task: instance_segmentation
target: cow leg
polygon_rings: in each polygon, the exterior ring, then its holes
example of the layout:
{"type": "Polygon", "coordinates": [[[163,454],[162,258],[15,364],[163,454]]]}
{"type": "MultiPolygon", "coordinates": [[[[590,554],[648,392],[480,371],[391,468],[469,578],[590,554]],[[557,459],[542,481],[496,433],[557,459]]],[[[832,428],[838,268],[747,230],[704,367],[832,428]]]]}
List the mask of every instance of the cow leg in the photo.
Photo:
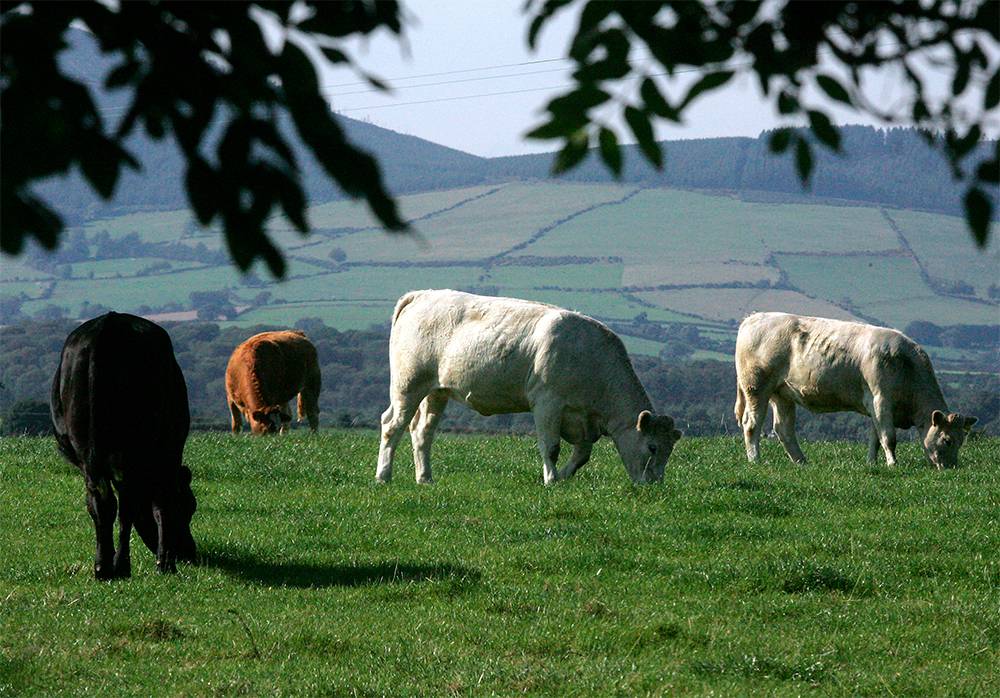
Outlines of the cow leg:
{"type": "Polygon", "coordinates": [[[742,424],[747,457],[750,462],[758,461],[760,441],[767,410],[768,401],[766,397],[744,391],[745,405],[742,424]]]}
{"type": "Polygon", "coordinates": [[[557,409],[537,404],[533,406],[533,415],[535,424],[538,446],[543,462],[543,478],[544,484],[548,485],[557,481],[560,475],[557,464],[560,451],[562,412],[561,408],[557,409]]]}
{"type": "Polygon", "coordinates": [[[229,407],[231,414],[231,431],[234,433],[241,433],[243,424],[242,412],[239,407],[235,402],[229,401],[229,407]]]}
{"type": "Polygon", "coordinates": [[[448,401],[448,393],[443,390],[435,390],[428,394],[421,403],[410,424],[411,441],[415,466],[415,476],[418,483],[432,483],[432,473],[430,459],[430,453],[437,426],[442,416],[448,401]]]}
{"type": "Polygon", "coordinates": [[[774,417],[774,429],[788,456],[795,463],[805,463],[806,459],[797,441],[795,429],[796,409],[794,403],[786,399],[774,395],[771,400],[774,417]]]}
{"type": "Polygon", "coordinates": [[[176,573],[175,554],[172,533],[172,522],[167,503],[169,499],[163,492],[164,488],[159,488],[160,492],[154,498],[152,504],[152,512],[157,531],[156,567],[159,573],[176,573]]]}
{"type": "Polygon", "coordinates": [[[424,396],[414,397],[408,397],[393,401],[389,408],[382,414],[381,422],[382,426],[376,480],[385,483],[391,481],[392,473],[392,466],[395,450],[404,433],[405,429],[411,422],[424,396]]]}
{"type": "Polygon", "coordinates": [[[133,522],[132,497],[120,491],[119,496],[119,545],[114,557],[114,576],[120,578],[127,578],[131,576],[130,550],[130,540],[133,522]]]}
{"type": "Polygon", "coordinates": [[[318,371],[306,378],[305,384],[302,390],[299,394],[297,403],[298,415],[298,420],[301,422],[304,416],[307,418],[311,431],[317,432],[319,424],[319,409],[318,400],[321,383],[321,378],[318,371]]]}
{"type": "Polygon", "coordinates": [[[887,465],[893,467],[896,463],[895,453],[896,443],[896,434],[893,415],[888,401],[880,397],[873,398],[874,421],[877,425],[879,438],[886,458],[887,465]]]}
{"type": "Polygon", "coordinates": [[[879,430],[877,424],[873,421],[871,427],[868,455],[868,461],[872,463],[877,463],[880,444],[879,430]]]}
{"type": "Polygon", "coordinates": [[[569,461],[562,470],[559,477],[561,479],[566,479],[571,477],[590,460],[593,447],[593,443],[589,442],[582,442],[575,445],[569,461]]]}
{"type": "Polygon", "coordinates": [[[115,553],[113,537],[113,529],[117,511],[117,502],[109,481],[93,481],[88,479],[86,486],[87,507],[95,526],[96,544],[95,566],[94,570],[96,578],[102,580],[114,578],[114,557],[115,553]]]}
{"type": "Polygon", "coordinates": [[[291,410],[288,403],[286,403],[279,406],[278,414],[279,414],[280,421],[279,434],[285,434],[289,430],[289,426],[292,420],[291,410]]]}

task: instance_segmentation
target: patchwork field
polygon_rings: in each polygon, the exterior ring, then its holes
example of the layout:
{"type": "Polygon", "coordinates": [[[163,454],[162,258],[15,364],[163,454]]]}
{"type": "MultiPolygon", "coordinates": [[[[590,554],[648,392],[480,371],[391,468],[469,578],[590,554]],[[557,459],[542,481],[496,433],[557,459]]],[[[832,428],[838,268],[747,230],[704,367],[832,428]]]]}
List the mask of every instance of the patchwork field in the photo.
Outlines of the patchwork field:
{"type": "MultiPolygon", "coordinates": [[[[941,325],[1000,324],[1000,255],[995,241],[985,253],[975,249],[961,219],[942,215],[859,206],[749,202],[730,195],[612,185],[510,182],[399,197],[400,208],[412,222],[415,236],[390,235],[379,230],[364,205],[340,200],[310,208],[314,233],[304,238],[281,219],[274,219],[271,232],[290,262],[286,280],[273,284],[263,267],[244,277],[229,266],[221,235],[195,226],[187,211],[143,212],[92,222],[70,234],[77,256],[4,258],[0,275],[0,297],[19,303],[22,314],[84,316],[103,306],[129,312],[145,305],[150,315],[194,309],[192,292],[215,291],[233,307],[227,321],[242,325],[266,322],[288,326],[305,317],[317,317],[342,330],[384,324],[398,295],[413,288],[452,287],[486,293],[532,298],[570,307],[619,324],[636,322],[694,324],[704,333],[723,331],[730,340],[741,317],[754,310],[781,310],[879,322],[903,329],[917,319],[941,325]],[[111,250],[112,258],[93,259],[106,239],[135,249],[111,250]]],[[[666,331],[633,336],[629,348],[640,353],[658,354],[670,340],[666,331]]]]}
{"type": "Polygon", "coordinates": [[[765,443],[763,462],[750,468],[734,439],[681,439],[661,485],[633,487],[606,439],[574,480],[543,488],[535,444],[530,438],[441,435],[435,444],[435,484],[415,485],[407,448],[400,451],[394,483],[379,487],[372,481],[377,438],[372,432],[325,432],[270,439],[197,434],[185,451],[199,504],[193,525],[202,561],[167,577],[155,574],[152,555],[133,539],[133,579],[99,584],[92,579],[93,534],[79,474],[60,459],[50,438],[0,439],[0,548],[6,552],[0,575],[0,695],[580,695],[1000,695],[1000,564],[995,553],[1000,545],[1000,441],[983,439],[965,446],[962,469],[940,472],[923,465],[916,443],[902,443],[900,467],[868,466],[861,443],[806,443],[811,466],[791,466],[774,442],[765,443]]]}

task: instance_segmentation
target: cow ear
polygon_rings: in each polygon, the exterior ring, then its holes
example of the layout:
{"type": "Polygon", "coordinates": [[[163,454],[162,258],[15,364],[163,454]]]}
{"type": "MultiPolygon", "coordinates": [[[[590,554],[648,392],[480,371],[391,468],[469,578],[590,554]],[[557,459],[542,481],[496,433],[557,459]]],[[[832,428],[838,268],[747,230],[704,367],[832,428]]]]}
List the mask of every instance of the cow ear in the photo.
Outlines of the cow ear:
{"type": "Polygon", "coordinates": [[[649,410],[644,410],[639,413],[636,430],[645,431],[649,428],[653,415],[649,410]]]}
{"type": "Polygon", "coordinates": [[[672,433],[673,440],[676,442],[677,441],[683,436],[683,432],[680,430],[674,429],[672,433]]]}
{"type": "Polygon", "coordinates": [[[931,422],[933,426],[937,427],[941,427],[945,422],[947,418],[943,412],[939,410],[933,410],[931,417],[931,422]]]}
{"type": "Polygon", "coordinates": [[[977,417],[972,416],[970,417],[964,417],[963,426],[964,430],[969,431],[973,425],[975,425],[978,421],[977,417]]]}

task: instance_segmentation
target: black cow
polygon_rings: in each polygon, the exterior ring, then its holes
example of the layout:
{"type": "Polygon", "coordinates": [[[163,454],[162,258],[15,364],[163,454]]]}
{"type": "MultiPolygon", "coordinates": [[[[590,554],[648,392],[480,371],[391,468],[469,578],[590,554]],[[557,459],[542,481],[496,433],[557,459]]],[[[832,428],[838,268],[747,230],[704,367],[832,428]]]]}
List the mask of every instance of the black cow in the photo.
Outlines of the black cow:
{"type": "Polygon", "coordinates": [[[95,576],[99,579],[131,576],[129,541],[133,525],[148,548],[155,553],[159,572],[175,572],[175,559],[194,560],[195,548],[189,525],[197,504],[191,489],[191,471],[181,463],[190,422],[186,385],[167,332],[157,325],[140,317],[112,312],[83,323],[67,337],[52,386],[51,413],[58,445],[63,455],[84,473],[88,509],[96,529],[95,576]],[[115,553],[113,532],[116,509],[120,520],[119,549],[115,553]]]}

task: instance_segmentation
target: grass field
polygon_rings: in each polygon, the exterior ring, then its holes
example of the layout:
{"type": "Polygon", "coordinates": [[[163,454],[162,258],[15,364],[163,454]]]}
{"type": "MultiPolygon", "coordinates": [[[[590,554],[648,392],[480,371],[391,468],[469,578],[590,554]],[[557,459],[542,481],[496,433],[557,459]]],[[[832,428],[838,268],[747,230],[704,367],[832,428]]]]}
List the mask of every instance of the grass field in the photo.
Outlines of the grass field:
{"type": "Polygon", "coordinates": [[[615,695],[999,695],[1000,686],[1000,440],[979,440],[964,448],[962,469],[940,472],[923,465],[915,443],[901,445],[901,467],[868,466],[861,443],[806,443],[810,466],[792,466],[770,441],[760,465],[746,465],[735,439],[681,440],[661,485],[633,488],[607,442],[575,480],[544,488],[533,440],[518,437],[441,435],[436,444],[435,485],[417,486],[406,450],[399,454],[395,481],[387,487],[373,483],[376,435],[364,432],[295,433],[279,440],[196,434],[186,448],[200,505],[192,526],[203,560],[168,578],[154,574],[152,555],[136,546],[132,580],[98,584],[92,578],[93,535],[79,475],[59,459],[51,439],[2,438],[0,450],[0,695],[615,695]]]}

